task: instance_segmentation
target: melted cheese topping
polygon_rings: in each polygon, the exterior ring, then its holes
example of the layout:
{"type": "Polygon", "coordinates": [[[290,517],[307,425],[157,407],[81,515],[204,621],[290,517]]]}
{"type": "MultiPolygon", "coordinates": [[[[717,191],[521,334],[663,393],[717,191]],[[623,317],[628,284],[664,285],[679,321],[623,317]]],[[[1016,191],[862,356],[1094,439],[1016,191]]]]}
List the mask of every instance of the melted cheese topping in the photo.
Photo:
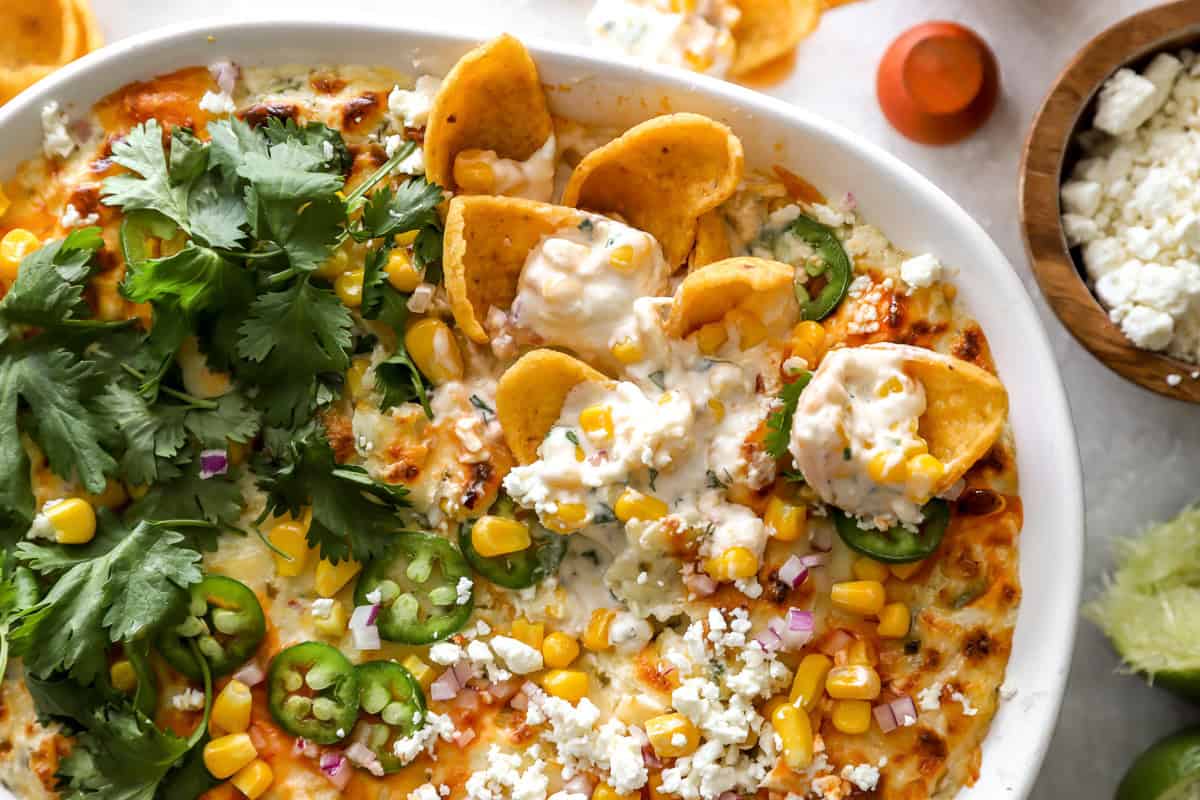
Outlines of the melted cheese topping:
{"type": "Polygon", "coordinates": [[[700,0],[696,2],[681,2],[669,0],[598,0],[586,20],[594,43],[601,48],[635,57],[719,76],[726,75],[737,48],[731,30],[741,16],[737,6],[724,0],[700,0]]]}

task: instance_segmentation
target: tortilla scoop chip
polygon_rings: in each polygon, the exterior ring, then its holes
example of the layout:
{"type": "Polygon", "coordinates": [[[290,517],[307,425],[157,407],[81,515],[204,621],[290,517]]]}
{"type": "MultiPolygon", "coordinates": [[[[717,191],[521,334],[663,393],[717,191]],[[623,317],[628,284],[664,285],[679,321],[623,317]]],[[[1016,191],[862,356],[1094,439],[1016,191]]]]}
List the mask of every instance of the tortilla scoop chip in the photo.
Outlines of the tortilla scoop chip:
{"type": "Polygon", "coordinates": [[[731,76],[738,77],[785,55],[817,27],[822,11],[822,0],[734,0],[742,15],[731,32],[737,46],[735,57],[729,71],[731,76]]]}
{"type": "Polygon", "coordinates": [[[44,65],[31,65],[17,69],[6,69],[0,68],[0,104],[6,103],[20,93],[56,70],[58,66],[44,65]]]}
{"type": "Polygon", "coordinates": [[[926,393],[926,410],[919,420],[918,431],[928,444],[930,453],[945,465],[945,474],[935,490],[940,493],[958,481],[970,467],[986,454],[1000,435],[1007,415],[1008,403],[1006,390],[998,378],[986,370],[958,358],[915,347],[905,347],[905,370],[923,385],[926,393]]]}
{"type": "Polygon", "coordinates": [[[542,238],[568,225],[577,224],[583,216],[573,209],[517,198],[478,195],[456,197],[451,200],[445,223],[443,260],[445,281],[453,314],[460,329],[473,341],[485,344],[490,340],[483,324],[490,307],[509,308],[517,293],[519,277],[528,254],[542,238]]]}
{"type": "Polygon", "coordinates": [[[617,214],[632,226],[654,235],[661,245],[672,271],[685,262],[696,238],[697,220],[731,197],[742,177],[745,162],[742,144],[729,128],[707,117],[689,112],[656,117],[632,128],[623,135],[586,155],[572,173],[563,197],[563,204],[606,214],[617,214]]]}
{"type": "Polygon", "coordinates": [[[727,313],[737,308],[745,308],[752,311],[768,327],[790,326],[799,319],[799,307],[793,291],[794,268],[787,264],[753,257],[735,257],[707,265],[688,274],[676,290],[666,328],[668,334],[680,339],[685,338],[703,325],[723,319],[727,313]]]}
{"type": "Polygon", "coordinates": [[[497,414],[506,442],[520,464],[525,465],[537,460],[537,450],[560,416],[564,404],[572,389],[579,384],[588,381],[611,384],[608,378],[582,361],[563,353],[546,348],[528,352],[504,372],[498,383],[496,398],[497,414]]]}
{"type": "Polygon", "coordinates": [[[464,55],[445,78],[433,102],[424,138],[424,156],[428,180],[450,190],[455,190],[453,171],[455,157],[464,150],[492,150],[501,158],[524,161],[534,154],[553,132],[553,125],[534,61],[521,42],[506,33],[464,55]]]}
{"type": "Polygon", "coordinates": [[[0,30],[4,31],[3,46],[0,46],[0,69],[17,69],[34,65],[62,65],[79,56],[80,30],[72,0],[4,0],[0,5],[0,30]]]}
{"type": "Polygon", "coordinates": [[[732,254],[730,243],[724,220],[718,211],[714,210],[703,215],[698,219],[695,243],[688,260],[688,271],[692,272],[704,266],[729,258],[732,254]]]}

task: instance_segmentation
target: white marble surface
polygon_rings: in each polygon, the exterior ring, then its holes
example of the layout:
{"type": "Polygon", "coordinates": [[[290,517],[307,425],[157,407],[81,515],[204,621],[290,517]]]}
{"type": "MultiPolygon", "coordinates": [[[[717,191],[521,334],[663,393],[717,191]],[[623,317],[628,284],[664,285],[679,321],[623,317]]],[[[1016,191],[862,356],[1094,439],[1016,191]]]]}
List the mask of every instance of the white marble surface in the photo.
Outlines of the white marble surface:
{"type": "MultiPolygon", "coordinates": [[[[883,145],[930,177],[964,206],[987,228],[1020,272],[1050,331],[1072,404],[1083,463],[1088,505],[1088,549],[1085,594],[1094,592],[1108,566],[1111,540],[1173,513],[1200,494],[1196,486],[1200,467],[1200,409],[1154,395],[1110,374],[1067,334],[1041,299],[1026,260],[1017,222],[1017,171],[1020,148],[1033,115],[1054,76],[1087,39],[1111,23],[1153,3],[1137,0],[866,0],[830,12],[801,48],[794,75],[770,93],[823,113],[883,145]],[[1004,97],[988,126],[970,141],[950,148],[929,149],[908,142],[888,128],[874,101],[874,66],[889,42],[908,26],[927,19],[953,19],[974,27],[992,44],[1001,65],[1004,97]]],[[[1115,671],[1117,662],[1103,637],[1088,623],[1080,627],[1070,687],[1055,739],[1032,797],[1038,800],[1109,797],[1133,754],[1160,736],[1200,717],[1198,709],[1115,671]]],[[[440,0],[419,4],[409,0],[336,0],[339,15],[378,17],[430,27],[446,27],[487,35],[503,31],[561,41],[583,41],[582,22],[587,0],[440,0]]],[[[168,23],[247,12],[316,15],[331,7],[327,0],[205,0],[93,0],[111,40],[168,23]]],[[[1056,532],[1028,530],[1026,536],[1053,536],[1056,532]]]]}

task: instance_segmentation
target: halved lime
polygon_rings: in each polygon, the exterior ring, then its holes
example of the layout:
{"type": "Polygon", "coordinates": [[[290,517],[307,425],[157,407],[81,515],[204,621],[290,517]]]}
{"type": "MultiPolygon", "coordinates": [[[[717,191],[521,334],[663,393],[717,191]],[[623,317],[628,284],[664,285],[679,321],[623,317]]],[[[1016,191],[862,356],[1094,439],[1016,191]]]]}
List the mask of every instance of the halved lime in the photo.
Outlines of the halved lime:
{"type": "Polygon", "coordinates": [[[1115,568],[1101,596],[1085,608],[1084,614],[1103,629],[1130,670],[1145,674],[1152,682],[1200,701],[1200,505],[1183,510],[1174,520],[1152,526],[1140,537],[1132,537],[1118,542],[1115,568]]]}
{"type": "Polygon", "coordinates": [[[1186,729],[1159,741],[1139,755],[1126,773],[1117,790],[1115,800],[1200,800],[1200,726],[1186,729]]]}

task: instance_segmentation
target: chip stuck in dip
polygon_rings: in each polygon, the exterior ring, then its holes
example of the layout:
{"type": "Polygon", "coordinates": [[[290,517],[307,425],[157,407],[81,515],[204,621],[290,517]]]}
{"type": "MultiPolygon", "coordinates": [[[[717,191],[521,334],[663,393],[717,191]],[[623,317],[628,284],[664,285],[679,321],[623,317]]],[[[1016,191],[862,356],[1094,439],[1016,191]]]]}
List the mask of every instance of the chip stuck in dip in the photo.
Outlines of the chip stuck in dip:
{"type": "MultiPolygon", "coordinates": [[[[801,176],[806,164],[748,163],[737,129],[687,110],[655,117],[605,133],[556,116],[532,55],[507,35],[470,51],[443,77],[358,65],[198,65],[122,87],[90,108],[46,106],[44,145],[6,179],[0,218],[0,423],[0,516],[13,544],[0,563],[0,633],[10,665],[0,689],[0,782],[22,797],[523,799],[946,798],[975,781],[1009,656],[1020,593],[1017,557],[1022,515],[1007,403],[981,327],[968,315],[937,254],[903,252],[846,201],[829,201],[801,176]]],[[[747,1],[733,30],[735,64],[762,30],[747,1]]]]}

